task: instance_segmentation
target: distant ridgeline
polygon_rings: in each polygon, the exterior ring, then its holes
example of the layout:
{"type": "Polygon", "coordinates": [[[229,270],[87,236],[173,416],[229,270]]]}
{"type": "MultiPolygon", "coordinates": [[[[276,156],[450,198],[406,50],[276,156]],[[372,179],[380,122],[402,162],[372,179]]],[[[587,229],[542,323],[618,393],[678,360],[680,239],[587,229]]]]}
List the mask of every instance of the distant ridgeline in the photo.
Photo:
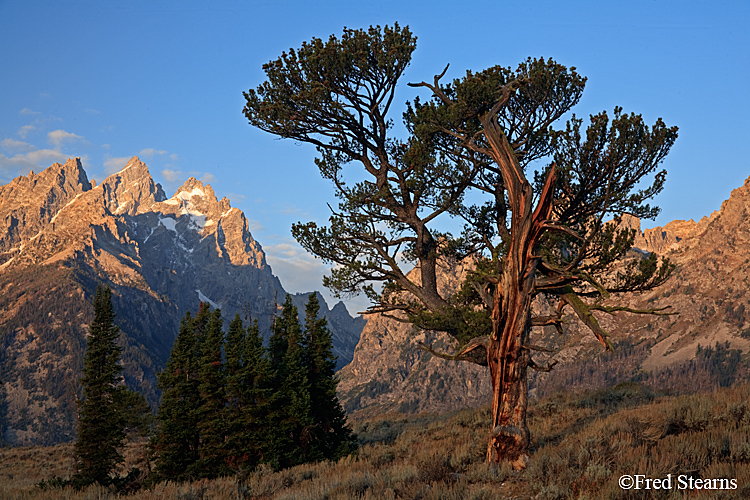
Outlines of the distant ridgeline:
{"type": "MultiPolygon", "coordinates": [[[[277,277],[273,275],[260,245],[250,234],[246,217],[225,198],[218,201],[211,187],[191,177],[170,199],[152,179],[145,164],[135,157],[121,170],[98,184],[88,178],[78,158],[55,164],[38,174],[18,177],[0,189],[0,408],[0,439],[14,445],[50,444],[72,440],[85,332],[92,317],[91,300],[98,283],[111,287],[123,349],[124,376],[128,385],[145,395],[153,407],[159,402],[156,373],[164,366],[180,326],[180,319],[188,311],[197,311],[201,301],[220,307],[226,320],[238,314],[255,318],[266,337],[280,306],[275,301],[287,295],[277,277]]],[[[329,320],[338,368],[350,361],[365,320],[351,317],[342,303],[330,310],[319,294],[320,314],[329,320]]],[[[291,300],[302,305],[309,294],[299,294],[291,300]]]]}

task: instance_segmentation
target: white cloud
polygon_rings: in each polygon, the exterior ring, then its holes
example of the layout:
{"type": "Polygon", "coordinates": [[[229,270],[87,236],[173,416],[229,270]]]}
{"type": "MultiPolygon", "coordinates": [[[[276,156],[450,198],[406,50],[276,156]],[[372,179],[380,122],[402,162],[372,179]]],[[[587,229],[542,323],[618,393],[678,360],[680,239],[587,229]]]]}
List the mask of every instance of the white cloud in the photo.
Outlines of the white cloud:
{"type": "Polygon", "coordinates": [[[13,175],[24,172],[43,169],[56,162],[62,163],[66,161],[68,156],[56,150],[44,149],[40,149],[21,154],[17,154],[11,157],[5,155],[0,152],[0,170],[4,171],[13,175]]]}
{"type": "Polygon", "coordinates": [[[93,115],[96,115],[101,113],[100,111],[92,108],[89,108],[84,110],[85,113],[93,115]]]}
{"type": "Polygon", "coordinates": [[[0,142],[0,146],[4,149],[8,151],[15,152],[28,152],[32,151],[36,149],[36,147],[28,143],[10,138],[6,138],[0,142]]]}
{"type": "Polygon", "coordinates": [[[230,193],[226,193],[226,197],[231,200],[235,202],[243,201],[247,199],[247,195],[231,192],[230,193]]]}
{"type": "Polygon", "coordinates": [[[37,128],[33,125],[26,125],[21,127],[17,133],[22,139],[26,139],[28,135],[31,131],[35,130],[37,128]]]}
{"type": "Polygon", "coordinates": [[[162,155],[167,154],[167,151],[163,150],[157,150],[154,148],[146,148],[141,150],[138,154],[138,156],[141,156],[146,158],[150,158],[156,155],[162,155]]]}
{"type": "Polygon", "coordinates": [[[287,259],[294,259],[299,257],[303,251],[299,246],[293,244],[285,243],[281,243],[276,245],[269,247],[269,251],[273,251],[280,259],[282,255],[287,259]]]}
{"type": "Polygon", "coordinates": [[[35,111],[34,111],[29,108],[23,108],[19,113],[19,114],[24,115],[40,115],[43,113],[35,111]]]}
{"type": "MultiPolygon", "coordinates": [[[[324,297],[329,307],[333,307],[340,299],[334,298],[330,291],[323,287],[322,282],[323,277],[331,268],[308,253],[293,240],[285,238],[285,242],[274,245],[263,245],[267,260],[275,275],[279,278],[285,290],[291,293],[303,293],[315,290],[320,292],[324,297]]],[[[370,305],[369,300],[364,295],[346,300],[347,308],[351,314],[363,311],[370,305]]]]}
{"type": "Polygon", "coordinates": [[[174,154],[170,154],[169,158],[173,161],[177,161],[178,159],[178,155],[173,153],[174,154]]]}
{"type": "Polygon", "coordinates": [[[216,177],[213,174],[209,173],[204,173],[200,179],[202,183],[207,184],[211,183],[216,181],[216,177]]]}
{"type": "Polygon", "coordinates": [[[58,130],[52,131],[47,134],[49,142],[59,149],[62,146],[63,142],[69,141],[84,140],[83,136],[82,136],[59,129],[58,130]]]}
{"type": "Polygon", "coordinates": [[[255,219],[248,219],[249,226],[252,233],[256,233],[264,231],[266,229],[260,221],[255,219]]]}
{"type": "Polygon", "coordinates": [[[267,260],[271,266],[275,275],[279,277],[285,289],[290,292],[305,292],[315,290],[322,290],[322,276],[328,268],[321,261],[316,259],[295,243],[281,243],[274,245],[263,245],[267,260]]]}
{"type": "Polygon", "coordinates": [[[183,172],[175,170],[164,169],[160,172],[166,181],[171,183],[176,182],[183,176],[183,172]]]}
{"type": "Polygon", "coordinates": [[[118,172],[124,168],[127,164],[131,157],[116,157],[106,159],[103,164],[105,171],[108,175],[118,172]]]}
{"type": "Polygon", "coordinates": [[[286,205],[282,210],[281,212],[285,214],[291,215],[303,213],[301,209],[293,205],[286,205]]]}

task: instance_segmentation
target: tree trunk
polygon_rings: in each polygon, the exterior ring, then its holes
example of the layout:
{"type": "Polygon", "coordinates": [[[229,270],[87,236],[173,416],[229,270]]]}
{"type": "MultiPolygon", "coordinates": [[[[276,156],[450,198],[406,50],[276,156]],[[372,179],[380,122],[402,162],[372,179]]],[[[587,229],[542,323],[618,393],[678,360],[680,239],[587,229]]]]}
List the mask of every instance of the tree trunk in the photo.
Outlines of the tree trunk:
{"type": "MultiPolygon", "coordinates": [[[[491,432],[488,445],[487,460],[493,464],[504,460],[511,462],[515,470],[526,468],[530,436],[526,421],[526,415],[528,395],[527,376],[530,354],[523,346],[528,344],[530,329],[530,309],[531,295],[522,290],[506,295],[506,305],[511,307],[505,310],[511,313],[503,321],[496,322],[493,313],[493,330],[503,329],[491,337],[488,356],[493,392],[491,432]]],[[[500,293],[495,292],[496,308],[500,293]]]]}
{"type": "MultiPolygon", "coordinates": [[[[536,207],[533,211],[533,190],[507,138],[498,124],[495,116],[487,116],[481,119],[485,135],[491,147],[490,155],[500,169],[511,215],[507,252],[500,261],[501,280],[496,284],[493,297],[492,330],[487,360],[491,373],[493,390],[492,425],[487,455],[488,462],[510,461],[516,470],[525,468],[528,456],[529,432],[526,422],[526,415],[528,395],[527,376],[530,354],[527,348],[531,325],[530,317],[536,270],[540,260],[535,250],[552,210],[552,198],[556,176],[554,164],[549,170],[536,207]]],[[[505,224],[503,220],[498,222],[499,227],[505,224]]]]}

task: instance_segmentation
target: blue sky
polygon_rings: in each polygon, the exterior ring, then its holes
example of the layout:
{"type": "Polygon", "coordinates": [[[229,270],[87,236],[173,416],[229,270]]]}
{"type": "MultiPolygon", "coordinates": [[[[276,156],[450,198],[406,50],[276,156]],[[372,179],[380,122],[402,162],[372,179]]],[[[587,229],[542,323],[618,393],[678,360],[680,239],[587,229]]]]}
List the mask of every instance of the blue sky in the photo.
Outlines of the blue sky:
{"type": "MultiPolygon", "coordinates": [[[[644,227],[660,226],[674,219],[697,219],[712,212],[750,175],[750,96],[750,1],[509,2],[503,1],[358,2],[328,1],[181,2],[159,1],[52,2],[0,0],[0,184],[69,157],[81,156],[89,176],[99,180],[122,167],[127,159],[138,154],[169,196],[191,175],[210,183],[219,197],[226,196],[251,220],[251,230],[286,289],[291,292],[321,289],[322,264],[307,254],[291,239],[290,224],[302,220],[326,222],[333,189],[318,176],[312,147],[281,140],[250,127],[242,114],[242,92],[263,82],[262,64],[313,37],[325,38],[349,28],[398,23],[409,26],[418,38],[417,51],[399,89],[397,102],[402,103],[417,94],[405,83],[430,79],[450,62],[450,78],[498,64],[513,67],[528,57],[551,57],[588,77],[587,88],[576,112],[580,117],[619,106],[642,115],[651,123],[658,117],[680,128],[680,137],[663,166],[669,171],[666,188],[656,201],[664,210],[656,222],[646,221],[644,227]]],[[[394,105],[392,117],[398,121],[403,108],[394,105]]],[[[350,311],[364,306],[350,301],[350,311]]]]}

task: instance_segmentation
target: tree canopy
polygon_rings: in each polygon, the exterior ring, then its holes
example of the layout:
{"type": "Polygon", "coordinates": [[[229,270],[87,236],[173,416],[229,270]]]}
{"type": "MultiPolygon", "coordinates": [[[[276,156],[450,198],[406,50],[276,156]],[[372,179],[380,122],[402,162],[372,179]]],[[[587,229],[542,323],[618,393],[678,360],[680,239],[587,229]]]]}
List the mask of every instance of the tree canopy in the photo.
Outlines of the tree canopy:
{"type": "Polygon", "coordinates": [[[413,98],[402,113],[407,135],[395,138],[389,114],[397,84],[408,66],[417,41],[410,30],[397,26],[364,30],[345,29],[341,38],[315,39],[265,65],[266,81],[245,93],[244,113],[251,124],[275,135],[316,145],[318,153],[315,162],[322,176],[332,182],[339,203],[325,227],[313,222],[294,224],[292,234],[303,247],[334,266],[323,283],[341,296],[365,292],[374,303],[367,312],[379,312],[426,329],[445,331],[457,339],[457,353],[439,355],[489,366],[495,392],[492,435],[488,449],[489,460],[509,459],[522,468],[529,443],[525,420],[527,367],[542,368],[532,360],[529,336],[533,325],[554,325],[560,329],[563,311],[569,307],[608,350],[613,346],[592,311],[611,313],[618,311],[661,314],[660,308],[645,311],[606,304],[612,293],[651,289],[666,280],[674,266],[653,254],[643,259],[626,257],[635,233],[617,224],[622,213],[652,219],[659,211],[647,203],[663,189],[666,172],[657,169],[676,139],[678,130],[659,119],[649,127],[640,115],[624,113],[620,107],[582,119],[570,112],[582,96],[587,78],[551,59],[530,58],[515,67],[496,66],[442,83],[448,67],[432,79],[408,84],[429,91],[428,99],[413,98]],[[474,264],[460,290],[440,291],[437,268],[468,259],[474,264]],[[531,302],[540,293],[554,303],[554,314],[533,318],[531,302]],[[463,233],[456,236],[441,229],[440,222],[448,216],[464,221],[463,233]],[[364,171],[364,180],[348,183],[344,171],[358,164],[364,171]]]}

